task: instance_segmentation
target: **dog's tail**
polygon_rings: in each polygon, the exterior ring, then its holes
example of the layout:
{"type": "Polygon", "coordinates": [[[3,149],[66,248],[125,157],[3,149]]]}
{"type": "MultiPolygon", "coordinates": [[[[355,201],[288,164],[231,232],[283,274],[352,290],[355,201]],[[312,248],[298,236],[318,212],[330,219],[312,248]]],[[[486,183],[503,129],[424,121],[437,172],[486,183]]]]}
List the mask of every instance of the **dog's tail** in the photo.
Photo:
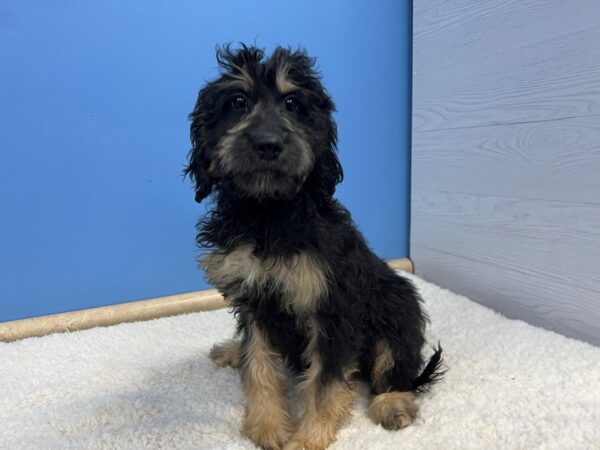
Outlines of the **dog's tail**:
{"type": "Polygon", "coordinates": [[[441,380],[446,371],[442,369],[443,358],[442,357],[442,349],[438,341],[437,349],[434,348],[434,353],[420,375],[413,381],[413,390],[418,393],[427,392],[431,385],[441,380]]]}

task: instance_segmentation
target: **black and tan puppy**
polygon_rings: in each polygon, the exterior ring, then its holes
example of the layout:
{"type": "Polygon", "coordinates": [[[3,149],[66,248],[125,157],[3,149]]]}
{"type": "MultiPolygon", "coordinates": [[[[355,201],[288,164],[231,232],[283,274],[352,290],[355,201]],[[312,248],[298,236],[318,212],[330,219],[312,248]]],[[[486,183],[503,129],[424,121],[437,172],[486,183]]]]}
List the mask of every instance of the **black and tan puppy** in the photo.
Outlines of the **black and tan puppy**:
{"type": "Polygon", "coordinates": [[[314,69],[314,61],[304,52],[278,48],[267,59],[261,49],[243,46],[236,51],[226,47],[218,52],[217,59],[222,70],[219,78],[202,88],[190,118],[192,147],[186,172],[193,179],[198,203],[211,194],[215,206],[198,225],[198,244],[215,250],[201,259],[208,278],[233,305],[241,339],[214,346],[211,356],[219,365],[239,366],[247,401],[244,434],[260,447],[274,449],[324,449],[334,440],[340,423],[349,415],[357,393],[356,378],[368,379],[373,393],[369,412],[374,421],[392,430],[408,426],[418,413],[414,395],[438,376],[442,350],[438,349],[425,367],[421,356],[426,318],[420,307],[420,298],[410,282],[399,276],[371,251],[345,208],[332,196],[343,175],[336,150],[336,126],[331,116],[335,107],[314,69]],[[305,402],[302,416],[294,423],[286,403],[287,373],[299,375],[299,387],[305,402]]]}

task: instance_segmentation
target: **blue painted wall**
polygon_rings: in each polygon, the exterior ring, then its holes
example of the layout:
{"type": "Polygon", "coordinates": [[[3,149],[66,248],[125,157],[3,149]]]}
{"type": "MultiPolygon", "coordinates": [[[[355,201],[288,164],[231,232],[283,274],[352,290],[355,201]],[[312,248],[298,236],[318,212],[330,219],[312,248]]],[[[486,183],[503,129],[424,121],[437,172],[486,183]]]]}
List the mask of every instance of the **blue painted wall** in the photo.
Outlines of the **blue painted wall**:
{"type": "Polygon", "coordinates": [[[350,208],[373,248],[386,259],[408,255],[410,2],[396,0],[347,2],[342,0],[293,2],[277,0],[245,1],[72,1],[0,1],[0,321],[203,289],[207,287],[195,263],[194,224],[204,209],[193,201],[191,185],[180,176],[189,146],[187,118],[203,80],[215,77],[214,47],[216,43],[246,41],[271,49],[276,44],[304,45],[318,60],[326,84],[337,102],[341,160],[347,176],[337,195],[350,208]]]}

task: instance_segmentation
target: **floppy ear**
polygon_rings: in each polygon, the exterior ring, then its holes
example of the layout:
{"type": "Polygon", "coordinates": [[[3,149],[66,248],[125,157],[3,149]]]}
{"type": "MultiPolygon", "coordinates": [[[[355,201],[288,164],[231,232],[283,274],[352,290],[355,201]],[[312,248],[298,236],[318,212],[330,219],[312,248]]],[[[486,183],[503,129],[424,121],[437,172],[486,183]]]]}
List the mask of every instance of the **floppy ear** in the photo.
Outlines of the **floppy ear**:
{"type": "Polygon", "coordinates": [[[337,126],[331,115],[335,108],[330,98],[326,97],[321,106],[321,110],[326,113],[326,128],[327,144],[324,150],[317,159],[308,180],[311,190],[319,202],[333,197],[337,184],[343,180],[343,170],[337,155],[337,126]]]}
{"type": "Polygon", "coordinates": [[[337,153],[337,131],[334,123],[332,123],[332,128],[329,139],[330,143],[329,147],[318,159],[313,170],[315,177],[315,190],[318,196],[322,199],[330,199],[335,192],[337,184],[343,180],[343,171],[337,153]]]}
{"type": "Polygon", "coordinates": [[[188,155],[188,164],[184,170],[184,175],[189,176],[192,181],[196,183],[195,190],[195,200],[199,203],[211,193],[213,186],[213,180],[208,174],[208,169],[210,162],[206,153],[206,135],[204,126],[205,112],[203,101],[203,91],[200,91],[196,105],[193,111],[188,117],[191,121],[190,132],[190,137],[192,144],[192,148],[188,155]]]}

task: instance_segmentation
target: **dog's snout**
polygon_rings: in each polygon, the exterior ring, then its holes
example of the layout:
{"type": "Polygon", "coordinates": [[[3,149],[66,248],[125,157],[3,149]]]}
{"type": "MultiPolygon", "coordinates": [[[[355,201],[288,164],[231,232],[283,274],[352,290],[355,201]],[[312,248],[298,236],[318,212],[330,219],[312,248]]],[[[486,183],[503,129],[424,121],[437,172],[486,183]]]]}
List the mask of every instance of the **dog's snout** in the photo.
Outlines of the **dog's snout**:
{"type": "Polygon", "coordinates": [[[283,150],[284,147],[282,138],[275,134],[263,134],[263,135],[253,140],[254,142],[254,148],[262,159],[268,160],[272,160],[276,159],[283,150]]]}

